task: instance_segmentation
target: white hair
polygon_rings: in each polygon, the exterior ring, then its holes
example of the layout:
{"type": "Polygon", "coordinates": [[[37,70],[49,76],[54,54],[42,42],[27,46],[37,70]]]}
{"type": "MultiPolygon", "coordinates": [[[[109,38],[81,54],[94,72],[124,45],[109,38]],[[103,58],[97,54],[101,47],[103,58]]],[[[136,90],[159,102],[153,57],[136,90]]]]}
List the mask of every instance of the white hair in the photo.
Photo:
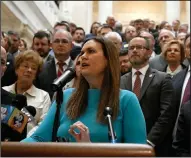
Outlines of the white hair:
{"type": "Polygon", "coordinates": [[[67,31],[64,29],[59,29],[55,31],[53,35],[53,39],[56,33],[63,33],[67,35],[69,41],[72,42],[72,37],[71,33],[67,31]]]}
{"type": "Polygon", "coordinates": [[[159,34],[159,37],[161,33],[166,32],[167,32],[172,35],[173,38],[175,38],[175,36],[172,31],[166,29],[162,29],[159,34]]]}
{"type": "Polygon", "coordinates": [[[106,38],[115,37],[121,42],[122,42],[122,39],[120,35],[118,34],[120,33],[114,32],[108,32],[107,35],[106,33],[104,37],[106,38]]]}

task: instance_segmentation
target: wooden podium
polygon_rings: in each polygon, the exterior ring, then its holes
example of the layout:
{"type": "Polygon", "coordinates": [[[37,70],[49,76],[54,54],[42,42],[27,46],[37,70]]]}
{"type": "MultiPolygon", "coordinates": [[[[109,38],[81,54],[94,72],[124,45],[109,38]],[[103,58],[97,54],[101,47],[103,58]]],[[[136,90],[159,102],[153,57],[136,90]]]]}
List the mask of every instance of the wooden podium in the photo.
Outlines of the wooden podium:
{"type": "Polygon", "coordinates": [[[103,157],[154,157],[155,155],[154,150],[151,146],[147,145],[139,144],[116,143],[118,144],[104,143],[52,143],[54,142],[48,143],[31,143],[11,142],[1,142],[1,156],[4,157],[57,157],[87,157],[85,156],[92,157],[100,156],[103,157]]]}

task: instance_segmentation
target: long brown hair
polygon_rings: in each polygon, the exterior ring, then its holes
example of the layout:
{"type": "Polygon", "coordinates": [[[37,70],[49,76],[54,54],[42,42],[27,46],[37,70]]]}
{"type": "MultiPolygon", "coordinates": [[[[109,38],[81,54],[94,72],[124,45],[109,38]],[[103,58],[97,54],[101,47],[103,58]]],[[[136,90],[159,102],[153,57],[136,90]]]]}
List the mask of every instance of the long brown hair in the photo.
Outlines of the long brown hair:
{"type": "MultiPolygon", "coordinates": [[[[97,121],[102,123],[106,123],[103,113],[106,106],[108,106],[112,108],[113,114],[113,120],[117,117],[119,109],[119,95],[120,77],[119,58],[119,54],[115,45],[109,40],[103,37],[94,37],[86,40],[83,45],[87,42],[87,41],[92,40],[101,44],[103,49],[104,55],[108,61],[108,64],[104,72],[104,76],[101,88],[100,99],[100,100],[97,113],[97,121]]],[[[81,75],[80,79],[75,91],[74,92],[68,102],[66,109],[67,115],[68,115],[70,119],[75,119],[84,113],[86,109],[88,101],[88,93],[89,85],[85,78],[81,75]]]]}

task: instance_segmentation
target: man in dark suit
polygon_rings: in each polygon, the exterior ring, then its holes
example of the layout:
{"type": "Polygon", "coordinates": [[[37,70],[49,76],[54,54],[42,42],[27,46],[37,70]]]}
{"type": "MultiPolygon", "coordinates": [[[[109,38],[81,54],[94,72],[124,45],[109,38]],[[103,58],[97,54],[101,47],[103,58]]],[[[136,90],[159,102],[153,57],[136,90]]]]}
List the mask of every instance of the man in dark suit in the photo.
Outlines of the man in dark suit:
{"type": "Polygon", "coordinates": [[[150,49],[150,45],[148,40],[142,37],[136,37],[130,41],[129,45],[128,50],[129,59],[132,65],[132,72],[128,73],[121,77],[121,88],[126,89],[132,91],[136,94],[138,98],[145,118],[147,130],[147,140],[148,144],[149,144],[155,148],[156,156],[168,156],[168,149],[171,145],[171,141],[169,137],[172,133],[175,112],[173,107],[171,103],[173,96],[173,88],[170,75],[165,74],[167,73],[160,72],[154,69],[150,68],[148,62],[152,52],[150,49]]]}
{"type": "Polygon", "coordinates": [[[36,80],[36,85],[37,87],[46,91],[49,93],[51,100],[52,98],[54,93],[51,88],[51,84],[53,83],[56,78],[60,77],[67,68],[73,66],[73,62],[71,59],[70,54],[72,47],[72,38],[71,34],[68,31],[61,29],[55,32],[53,36],[52,47],[54,52],[55,58],[52,59],[44,64],[42,72],[39,75],[36,80]]]}
{"type": "Polygon", "coordinates": [[[179,105],[185,104],[190,98],[190,74],[191,66],[190,68],[191,61],[190,44],[190,33],[188,33],[185,38],[184,45],[185,53],[186,57],[190,64],[189,65],[186,69],[184,69],[177,74],[173,77],[173,84],[175,91],[176,96],[174,97],[173,104],[176,108],[176,116],[177,118],[173,133],[173,137],[175,140],[176,133],[178,129],[177,127],[178,125],[178,116],[180,112],[181,106],[179,105]]]}
{"type": "Polygon", "coordinates": [[[189,101],[182,105],[181,108],[180,113],[178,117],[177,129],[176,134],[174,138],[172,146],[175,152],[175,156],[182,157],[191,157],[190,144],[190,131],[191,111],[191,100],[189,100],[189,101]]]}

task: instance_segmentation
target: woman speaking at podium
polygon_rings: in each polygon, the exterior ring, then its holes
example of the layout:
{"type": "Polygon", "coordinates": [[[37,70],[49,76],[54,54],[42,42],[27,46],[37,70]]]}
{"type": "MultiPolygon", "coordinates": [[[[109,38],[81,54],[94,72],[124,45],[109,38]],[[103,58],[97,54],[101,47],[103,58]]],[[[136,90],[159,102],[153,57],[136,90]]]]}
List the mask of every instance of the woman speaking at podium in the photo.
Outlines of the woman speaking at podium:
{"type": "MultiPolygon", "coordinates": [[[[103,142],[105,143],[110,142],[108,136],[108,125],[104,115],[103,115],[105,107],[109,106],[112,110],[112,118],[113,128],[117,137],[117,142],[146,144],[146,131],[145,120],[138,100],[135,94],[126,90],[120,90],[120,76],[119,55],[116,46],[109,40],[102,37],[95,37],[88,39],[83,44],[80,56],[81,56],[81,74],[78,85],[74,88],[64,90],[63,95],[63,102],[60,109],[59,125],[56,137],[62,138],[71,142],[103,142]]],[[[56,102],[53,102],[49,111],[37,130],[28,138],[21,141],[23,142],[52,142],[52,134],[56,109],[56,102]]]]}

